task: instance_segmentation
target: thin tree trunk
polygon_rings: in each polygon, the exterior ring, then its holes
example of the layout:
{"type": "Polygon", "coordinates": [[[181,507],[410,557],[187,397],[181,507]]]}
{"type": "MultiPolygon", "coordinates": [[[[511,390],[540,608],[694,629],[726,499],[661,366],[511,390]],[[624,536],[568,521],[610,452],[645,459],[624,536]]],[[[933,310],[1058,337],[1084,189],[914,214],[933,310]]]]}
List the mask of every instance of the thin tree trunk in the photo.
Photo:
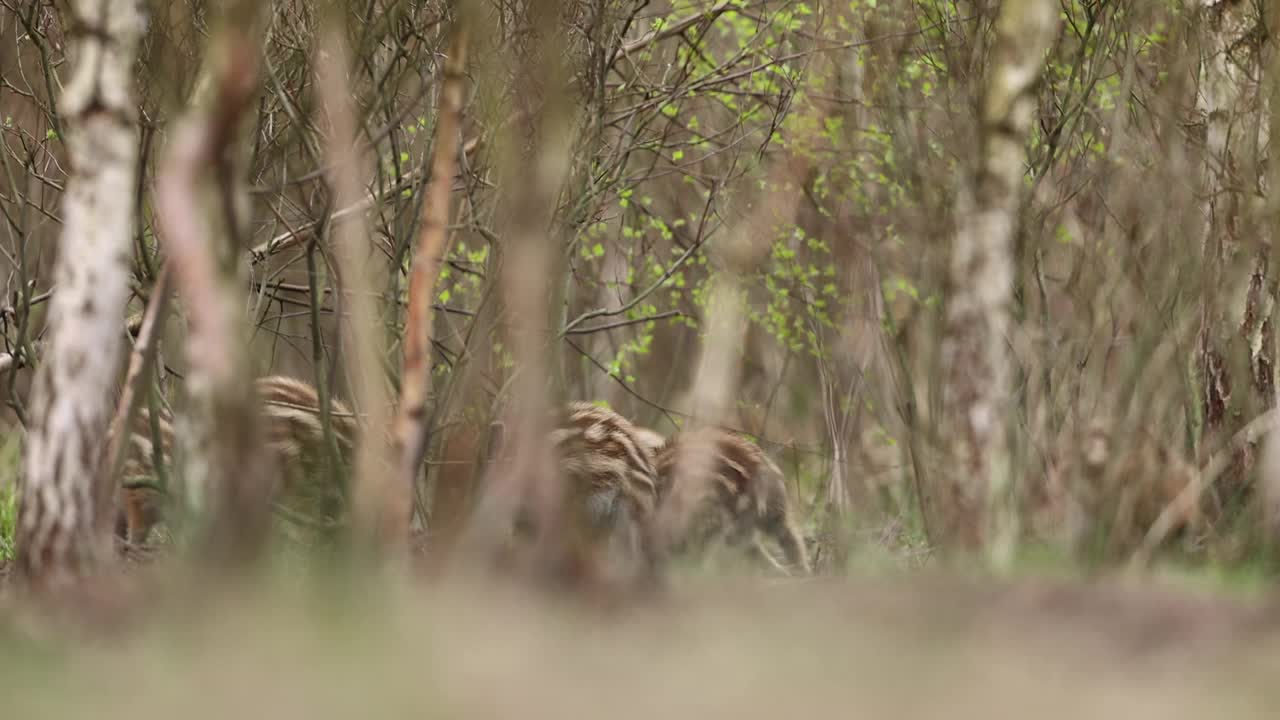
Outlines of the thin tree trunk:
{"type": "MultiPolygon", "coordinates": [[[[1263,538],[1268,547],[1273,563],[1280,548],[1280,422],[1273,416],[1264,440],[1266,444],[1261,475],[1263,487],[1262,506],[1263,538]]],[[[1266,167],[1265,186],[1269,193],[1262,217],[1264,222],[1275,222],[1280,216],[1280,197],[1276,196],[1280,188],[1280,160],[1273,152],[1266,167]]],[[[1280,122],[1280,84],[1273,81],[1267,91],[1266,126],[1269,140],[1269,130],[1280,122]]],[[[1280,52],[1273,43],[1266,48],[1263,65],[1273,79],[1280,73],[1280,52]]],[[[1280,31],[1280,14],[1272,12],[1268,18],[1268,37],[1274,38],[1280,31]]],[[[1272,409],[1280,406],[1280,397],[1273,387],[1270,399],[1272,409]]],[[[1273,247],[1270,252],[1274,254],[1280,251],[1273,247]]]]}
{"type": "MultiPolygon", "coordinates": [[[[740,382],[740,350],[744,346],[747,322],[743,299],[743,277],[754,269],[771,246],[775,228],[793,226],[808,166],[804,158],[783,156],[776,161],[765,186],[771,191],[757,200],[754,209],[743,214],[720,244],[713,248],[722,265],[711,278],[702,324],[705,329],[697,364],[685,403],[690,419],[681,432],[725,424],[740,382]]],[[[683,455],[670,480],[670,490],[655,515],[652,541],[659,552],[664,554],[675,541],[686,536],[695,511],[702,478],[711,477],[716,460],[713,446],[708,445],[697,451],[683,455]]]]}
{"type": "Polygon", "coordinates": [[[56,270],[57,291],[51,300],[49,338],[35,381],[18,526],[18,564],[25,579],[38,587],[54,588],[76,580],[108,549],[96,546],[93,482],[110,414],[124,344],[124,312],[128,299],[138,151],[133,74],[136,48],[146,25],[142,5],[136,0],[76,0],[70,4],[74,26],[81,29],[73,73],[61,96],[60,109],[72,173],[63,200],[64,218],[56,270]]]}
{"type": "Polygon", "coordinates": [[[1010,386],[1011,368],[1007,337],[1010,328],[1013,285],[1013,246],[1025,168],[1025,145],[1037,108],[1035,93],[1047,50],[1057,29],[1058,6],[1049,0],[1007,0],[1000,6],[980,109],[980,156],[969,197],[962,197],[958,210],[959,224],[952,250],[942,362],[947,371],[944,402],[951,419],[948,430],[954,470],[945,488],[952,516],[944,519],[948,537],[973,547],[987,543],[998,563],[1011,549],[1017,527],[1011,488],[1010,450],[1006,431],[1011,408],[1010,386]]]}
{"type": "MultiPolygon", "coordinates": [[[[389,473],[386,436],[391,405],[390,393],[382,373],[381,358],[386,342],[373,300],[374,277],[370,257],[373,249],[362,213],[341,222],[334,232],[343,288],[350,299],[350,319],[340,321],[352,373],[355,409],[365,415],[355,461],[354,492],[355,505],[354,520],[359,523],[360,539],[404,550],[407,544],[408,500],[399,496],[396,478],[389,473]],[[402,510],[406,516],[402,524],[397,517],[402,510]]],[[[362,178],[367,176],[364,160],[357,149],[357,125],[348,82],[349,57],[342,25],[334,25],[325,33],[324,53],[317,53],[317,85],[331,125],[329,143],[330,179],[336,207],[354,206],[363,195],[362,178]]]]}
{"type": "Polygon", "coordinates": [[[593,581],[590,567],[576,564],[583,559],[571,545],[563,521],[564,484],[546,440],[546,418],[561,398],[561,388],[555,373],[556,335],[551,329],[559,324],[562,278],[557,260],[562,251],[556,222],[564,184],[569,175],[574,150],[572,140],[577,121],[572,103],[563,90],[566,71],[559,45],[561,4],[558,0],[536,0],[524,9],[528,26],[534,30],[528,56],[509,55],[519,69],[513,90],[520,116],[526,120],[528,136],[535,138],[530,152],[525,152],[514,128],[502,137],[499,163],[506,208],[502,224],[505,243],[500,266],[503,335],[517,363],[512,384],[512,401],[504,413],[510,432],[503,431],[502,458],[490,465],[474,518],[464,537],[464,546],[484,554],[500,546],[518,508],[527,503],[539,532],[532,564],[535,571],[573,581],[593,581]]]}
{"type": "Polygon", "coordinates": [[[424,194],[421,222],[412,262],[402,364],[400,400],[394,428],[397,453],[395,474],[381,487],[368,487],[357,493],[358,516],[368,526],[381,528],[381,534],[399,543],[407,538],[414,487],[420,471],[427,444],[427,399],[431,381],[432,302],[441,265],[448,249],[449,200],[456,170],[460,119],[463,104],[468,30],[461,16],[455,26],[444,67],[430,180],[424,194]]]}
{"type": "MultiPolygon", "coordinates": [[[[1253,37],[1260,21],[1253,2],[1212,2],[1205,0],[1197,17],[1202,54],[1196,112],[1205,120],[1205,164],[1203,180],[1205,285],[1203,289],[1202,316],[1198,362],[1202,393],[1203,431],[1207,447],[1234,435],[1242,424],[1274,404],[1274,331],[1271,319],[1275,290],[1269,271],[1268,222],[1250,226],[1242,189],[1256,184],[1249,172],[1265,143],[1265,119],[1260,125],[1262,136],[1249,132],[1255,128],[1249,117],[1262,115],[1263,96],[1257,80],[1261,75],[1261,55],[1253,37]]],[[[1255,449],[1252,442],[1241,447],[1217,487],[1221,499],[1238,496],[1245,488],[1245,480],[1254,463],[1255,449]]]]}
{"type": "MultiPolygon", "coordinates": [[[[264,542],[269,518],[269,496],[272,462],[258,428],[261,422],[241,319],[239,295],[242,286],[239,262],[242,248],[233,241],[238,220],[230,209],[234,192],[228,154],[240,115],[252,99],[257,86],[258,52],[254,41],[240,30],[225,29],[218,35],[209,53],[218,64],[213,73],[213,96],[206,108],[193,111],[177,126],[157,184],[157,209],[177,288],[184,297],[188,320],[186,389],[189,401],[184,481],[189,497],[194,493],[200,509],[212,511],[212,522],[206,530],[206,547],[216,561],[237,564],[253,560],[264,542]],[[209,236],[209,219],[200,201],[210,167],[216,170],[227,235],[233,238],[209,236]]],[[[238,12],[229,13],[229,19],[248,18],[251,6],[242,2],[238,12]]]]}

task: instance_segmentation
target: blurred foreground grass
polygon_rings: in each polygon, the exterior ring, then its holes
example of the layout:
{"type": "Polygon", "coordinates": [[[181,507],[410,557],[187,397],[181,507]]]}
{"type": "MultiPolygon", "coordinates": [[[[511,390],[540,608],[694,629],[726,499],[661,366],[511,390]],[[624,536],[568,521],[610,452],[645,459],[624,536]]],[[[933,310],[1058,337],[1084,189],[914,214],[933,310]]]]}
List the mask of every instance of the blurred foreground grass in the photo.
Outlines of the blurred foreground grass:
{"type": "Polygon", "coordinates": [[[1004,586],[915,574],[911,577],[784,582],[687,578],[660,602],[606,611],[507,584],[473,581],[354,591],[372,586],[293,576],[237,591],[168,585],[138,622],[88,636],[38,624],[9,601],[0,628],[0,713],[3,717],[186,718],[340,718],[421,717],[512,718],[794,718],[814,716],[908,718],[1272,718],[1280,704],[1280,616],[1257,598],[1225,597],[1163,587],[1032,580],[1004,586]]]}
{"type": "Polygon", "coordinates": [[[861,538],[835,577],[795,581],[765,581],[683,569],[671,594],[658,601],[608,611],[507,583],[463,578],[446,584],[407,583],[395,586],[343,574],[287,555],[253,585],[205,584],[161,564],[130,573],[134,612],[105,621],[91,613],[49,616],[14,595],[3,579],[13,520],[17,441],[0,441],[0,718],[333,718],[434,717],[551,719],[760,718],[787,720],[813,716],[873,718],[1125,718],[1273,718],[1280,700],[1280,604],[1268,599],[1273,578],[1261,564],[1163,566],[1140,582],[1089,580],[1089,572],[1052,552],[1023,548],[1016,581],[941,576],[928,562],[861,538]]]}

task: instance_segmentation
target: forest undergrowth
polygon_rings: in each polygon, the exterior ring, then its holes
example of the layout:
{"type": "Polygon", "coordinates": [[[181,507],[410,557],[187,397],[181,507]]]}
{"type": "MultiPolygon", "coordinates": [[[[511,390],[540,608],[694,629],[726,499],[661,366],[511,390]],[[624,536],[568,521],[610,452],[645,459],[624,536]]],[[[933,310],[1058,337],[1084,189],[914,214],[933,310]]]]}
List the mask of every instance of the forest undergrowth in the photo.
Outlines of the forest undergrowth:
{"type": "Polygon", "coordinates": [[[423,714],[445,717],[771,717],[816,713],[900,717],[1261,717],[1280,700],[1280,426],[1276,392],[1280,158],[1270,151],[1280,68],[1277,15],[1255,0],[850,0],[363,0],[348,2],[0,1],[0,717],[308,717],[423,714]]]}

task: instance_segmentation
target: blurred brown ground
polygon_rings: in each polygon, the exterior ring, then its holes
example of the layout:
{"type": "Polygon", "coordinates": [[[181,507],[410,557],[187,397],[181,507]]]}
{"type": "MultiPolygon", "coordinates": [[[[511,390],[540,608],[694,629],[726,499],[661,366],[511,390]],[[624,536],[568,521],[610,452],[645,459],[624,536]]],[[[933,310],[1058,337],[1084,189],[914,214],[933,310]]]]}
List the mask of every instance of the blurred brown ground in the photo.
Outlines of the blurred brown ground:
{"type": "Polygon", "coordinates": [[[786,582],[688,580],[657,604],[606,611],[537,594],[519,586],[466,582],[383,594],[319,593],[305,582],[235,596],[178,592],[190,601],[160,603],[140,625],[92,641],[74,640],[65,651],[34,650],[23,622],[5,622],[10,638],[0,644],[0,692],[6,717],[185,718],[465,717],[470,718],[791,718],[816,716],[910,718],[1273,718],[1280,691],[1273,679],[1280,668],[1280,614],[1263,601],[1202,595],[1160,587],[1023,581],[1003,586],[936,577],[889,580],[786,582]]]}

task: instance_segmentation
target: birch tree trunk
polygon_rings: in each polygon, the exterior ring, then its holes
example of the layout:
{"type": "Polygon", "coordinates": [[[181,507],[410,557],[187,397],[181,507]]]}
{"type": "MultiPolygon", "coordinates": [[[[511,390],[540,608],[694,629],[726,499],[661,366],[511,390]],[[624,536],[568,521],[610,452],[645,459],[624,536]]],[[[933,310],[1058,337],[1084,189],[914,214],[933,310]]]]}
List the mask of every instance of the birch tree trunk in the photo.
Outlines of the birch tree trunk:
{"type": "MultiPolygon", "coordinates": [[[[1275,291],[1268,267],[1270,233],[1266,221],[1251,227],[1247,199],[1240,189],[1261,186],[1257,176],[1268,133],[1261,79],[1261,18],[1255,3],[1201,0],[1197,25],[1201,34],[1201,62],[1196,107],[1205,124],[1205,166],[1203,178],[1205,280],[1198,364],[1205,438],[1212,446],[1232,436],[1249,420],[1274,403],[1274,332],[1271,319],[1275,291]]],[[[1239,496],[1254,462],[1254,443],[1243,443],[1229,468],[1216,484],[1220,502],[1239,496]]]]}
{"type": "Polygon", "coordinates": [[[1057,30],[1058,5],[1050,0],[1006,0],[999,9],[980,109],[980,154],[969,197],[962,195],[957,212],[959,225],[952,249],[942,362],[948,373],[944,394],[954,472],[943,488],[949,499],[938,506],[952,508],[950,518],[940,518],[946,538],[974,547],[989,544],[996,562],[1011,549],[1017,514],[996,509],[1010,502],[1011,469],[1007,433],[1010,398],[1011,361],[1007,347],[1013,288],[1013,247],[1025,170],[1025,144],[1036,113],[1036,91],[1046,52],[1057,30]]]}
{"type": "MultiPolygon", "coordinates": [[[[1265,450],[1261,472],[1262,484],[1262,503],[1263,537],[1268,546],[1272,557],[1276,557],[1280,544],[1280,421],[1275,417],[1276,407],[1280,406],[1280,397],[1274,387],[1270,396],[1271,418],[1265,438],[1265,450]]],[[[1262,65],[1273,80],[1268,88],[1263,90],[1267,97],[1267,106],[1265,110],[1267,140],[1269,140],[1269,128],[1277,123],[1277,116],[1280,112],[1280,83],[1273,82],[1280,72],[1280,54],[1273,43],[1266,47],[1262,55],[1262,65]]],[[[1280,217],[1280,199],[1275,188],[1280,187],[1280,163],[1273,154],[1268,160],[1265,170],[1265,187],[1267,191],[1263,214],[1264,222],[1273,222],[1280,217]]],[[[1267,19],[1267,37],[1275,37],[1280,31],[1280,16],[1272,12],[1267,19]]],[[[1269,316],[1266,324],[1271,325],[1269,316]]]]}
{"type": "Polygon", "coordinates": [[[133,72],[137,45],[146,25],[142,5],[136,0],[76,0],[70,4],[73,26],[80,29],[75,66],[59,101],[71,169],[63,201],[64,219],[55,273],[57,290],[50,301],[49,340],[35,380],[18,525],[18,564],[25,579],[37,587],[54,588],[79,579],[109,548],[97,547],[94,531],[93,484],[105,432],[114,406],[113,395],[124,344],[124,310],[128,300],[138,152],[133,72]]]}

